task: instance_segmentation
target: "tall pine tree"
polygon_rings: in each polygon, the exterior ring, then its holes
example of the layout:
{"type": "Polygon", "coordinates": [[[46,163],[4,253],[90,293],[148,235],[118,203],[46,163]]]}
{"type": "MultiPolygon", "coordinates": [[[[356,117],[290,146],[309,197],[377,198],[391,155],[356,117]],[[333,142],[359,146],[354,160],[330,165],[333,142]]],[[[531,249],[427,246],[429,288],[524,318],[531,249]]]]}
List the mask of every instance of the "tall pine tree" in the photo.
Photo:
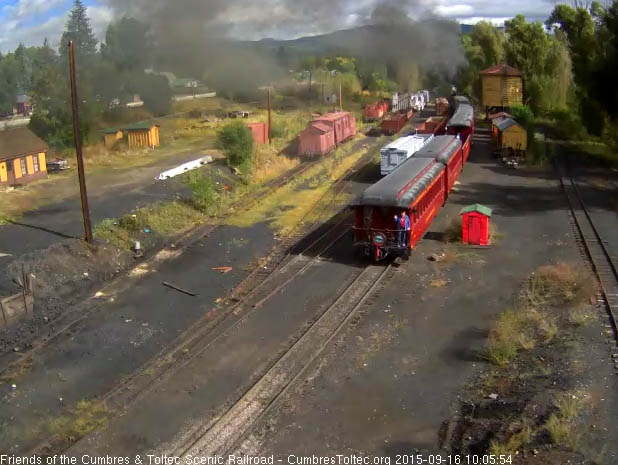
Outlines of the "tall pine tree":
{"type": "Polygon", "coordinates": [[[66,60],[68,56],[68,45],[69,41],[73,41],[75,45],[76,62],[80,65],[85,65],[97,54],[97,40],[92,30],[85,6],[81,0],[74,0],[74,5],[69,15],[65,31],[61,37],[60,55],[66,60]]]}

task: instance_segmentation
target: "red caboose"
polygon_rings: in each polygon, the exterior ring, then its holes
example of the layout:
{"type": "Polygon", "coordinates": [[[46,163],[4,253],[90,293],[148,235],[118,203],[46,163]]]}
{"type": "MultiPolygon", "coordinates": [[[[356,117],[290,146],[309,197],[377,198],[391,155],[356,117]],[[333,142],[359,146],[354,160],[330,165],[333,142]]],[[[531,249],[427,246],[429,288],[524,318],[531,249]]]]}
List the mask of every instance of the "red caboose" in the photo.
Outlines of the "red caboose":
{"type": "Polygon", "coordinates": [[[477,204],[476,204],[463,208],[460,213],[462,216],[462,241],[464,244],[475,245],[490,245],[489,230],[489,219],[492,214],[492,210],[490,208],[477,204]]]}

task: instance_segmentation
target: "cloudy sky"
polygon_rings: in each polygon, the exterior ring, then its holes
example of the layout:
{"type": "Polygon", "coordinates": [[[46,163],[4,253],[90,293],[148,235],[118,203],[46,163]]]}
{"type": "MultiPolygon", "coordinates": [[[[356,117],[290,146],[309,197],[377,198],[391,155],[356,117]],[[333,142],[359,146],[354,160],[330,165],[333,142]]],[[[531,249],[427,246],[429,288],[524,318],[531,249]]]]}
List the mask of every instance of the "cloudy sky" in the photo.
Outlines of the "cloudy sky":
{"type": "MultiPolygon", "coordinates": [[[[47,37],[53,46],[57,46],[61,34],[67,19],[67,14],[72,4],[72,0],[0,0],[0,51],[4,52],[14,49],[20,42],[26,45],[39,45],[47,37]]],[[[526,15],[529,19],[544,20],[553,7],[551,0],[525,0],[498,2],[494,0],[391,0],[398,3],[406,3],[410,5],[410,16],[414,17],[419,11],[428,12],[469,24],[485,19],[499,24],[518,13],[526,15]]],[[[118,11],[118,5],[131,4],[130,0],[125,2],[117,0],[85,0],[92,25],[98,37],[102,38],[107,25],[118,11]]],[[[340,27],[349,27],[359,22],[363,13],[381,0],[348,0],[345,10],[348,15],[341,20],[340,27]]],[[[288,30],[269,23],[269,27],[251,31],[250,37],[241,37],[245,39],[257,39],[263,37],[290,38],[305,34],[311,30],[288,30]]],[[[253,10],[255,24],[266,24],[274,11],[286,7],[286,0],[261,0],[267,4],[272,3],[272,9],[261,7],[253,10]]],[[[228,0],[228,9],[222,14],[226,21],[234,21],[234,10],[244,10],[243,23],[247,21],[245,8],[234,9],[247,0],[228,0]]],[[[308,4],[302,5],[304,9],[310,8],[313,0],[304,0],[308,4]]],[[[293,15],[295,10],[290,8],[287,15],[293,15]]],[[[330,32],[329,30],[317,31],[313,28],[310,32],[330,32]]],[[[174,5],[174,0],[169,0],[170,4],[174,5]]],[[[327,28],[333,28],[331,23],[327,28]]]]}

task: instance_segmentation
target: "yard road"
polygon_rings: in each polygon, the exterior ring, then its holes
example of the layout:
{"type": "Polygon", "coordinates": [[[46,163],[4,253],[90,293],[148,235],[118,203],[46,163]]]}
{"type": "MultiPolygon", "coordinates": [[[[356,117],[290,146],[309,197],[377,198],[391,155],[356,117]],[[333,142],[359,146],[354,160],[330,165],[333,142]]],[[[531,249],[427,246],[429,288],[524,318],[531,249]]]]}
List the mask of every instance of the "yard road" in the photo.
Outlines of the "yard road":
{"type": "MultiPolygon", "coordinates": [[[[159,181],[153,180],[159,173],[183,163],[201,157],[198,151],[190,151],[162,159],[148,165],[132,169],[110,169],[105,172],[99,172],[87,178],[89,203],[93,225],[105,218],[116,218],[129,212],[136,207],[154,202],[173,199],[177,194],[185,192],[185,188],[177,180],[159,181]]],[[[77,173],[76,170],[74,188],[66,199],[59,202],[46,205],[36,210],[25,213],[18,221],[24,225],[8,224],[0,227],[0,296],[15,291],[10,283],[6,283],[5,270],[10,260],[25,253],[46,248],[52,244],[62,240],[67,236],[80,237],[84,235],[77,173]]]]}

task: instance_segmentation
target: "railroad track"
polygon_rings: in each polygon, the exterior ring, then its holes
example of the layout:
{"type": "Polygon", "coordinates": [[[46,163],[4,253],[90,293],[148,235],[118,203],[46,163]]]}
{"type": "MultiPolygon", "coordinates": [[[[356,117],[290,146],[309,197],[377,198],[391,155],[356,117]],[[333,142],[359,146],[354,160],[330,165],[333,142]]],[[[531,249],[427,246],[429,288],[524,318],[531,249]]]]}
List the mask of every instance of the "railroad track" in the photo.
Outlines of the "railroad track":
{"type": "Polygon", "coordinates": [[[222,456],[234,450],[251,432],[256,424],[268,414],[294,385],[296,381],[301,379],[333,339],[337,337],[350,321],[356,317],[363,304],[388,276],[392,269],[392,264],[384,266],[370,265],[358,274],[354,280],[286,352],[276,360],[269,370],[262,376],[227,410],[206,423],[192,428],[174,441],[173,446],[165,446],[157,452],[179,457],[194,456],[222,456]]]}
{"type": "Polygon", "coordinates": [[[613,336],[614,361],[617,375],[618,373],[618,326],[617,322],[618,308],[618,274],[615,259],[606,246],[607,242],[603,238],[596,227],[583,199],[576,182],[562,163],[558,165],[560,180],[568,200],[578,238],[576,238],[581,253],[588,259],[600,285],[601,292],[596,301],[605,307],[609,321],[606,327],[606,334],[613,336]]]}
{"type": "MultiPolygon", "coordinates": [[[[215,341],[241,322],[254,310],[261,306],[309,268],[323,259],[323,255],[337,244],[349,231],[352,215],[343,207],[323,226],[319,217],[356,177],[353,173],[360,171],[372,161],[372,149],[356,163],[318,199],[313,208],[304,215],[289,235],[285,237],[268,260],[268,266],[257,266],[237,289],[239,290],[228,299],[231,304],[223,313],[216,312],[214,317],[208,315],[197,322],[173,343],[162,350],[131,376],[122,381],[100,398],[109,405],[116,407],[125,407],[151,391],[157,383],[169,377],[204,351],[215,341]],[[309,215],[316,218],[312,224],[305,224],[309,215]]],[[[37,445],[31,452],[38,453],[63,448],[60,444],[54,445],[57,441],[52,437],[37,445]]],[[[316,163],[312,163],[300,170],[295,170],[294,176],[298,176],[316,163]]],[[[284,185],[279,181],[274,188],[284,185]]],[[[286,183],[291,179],[286,176],[286,183]]]]}

